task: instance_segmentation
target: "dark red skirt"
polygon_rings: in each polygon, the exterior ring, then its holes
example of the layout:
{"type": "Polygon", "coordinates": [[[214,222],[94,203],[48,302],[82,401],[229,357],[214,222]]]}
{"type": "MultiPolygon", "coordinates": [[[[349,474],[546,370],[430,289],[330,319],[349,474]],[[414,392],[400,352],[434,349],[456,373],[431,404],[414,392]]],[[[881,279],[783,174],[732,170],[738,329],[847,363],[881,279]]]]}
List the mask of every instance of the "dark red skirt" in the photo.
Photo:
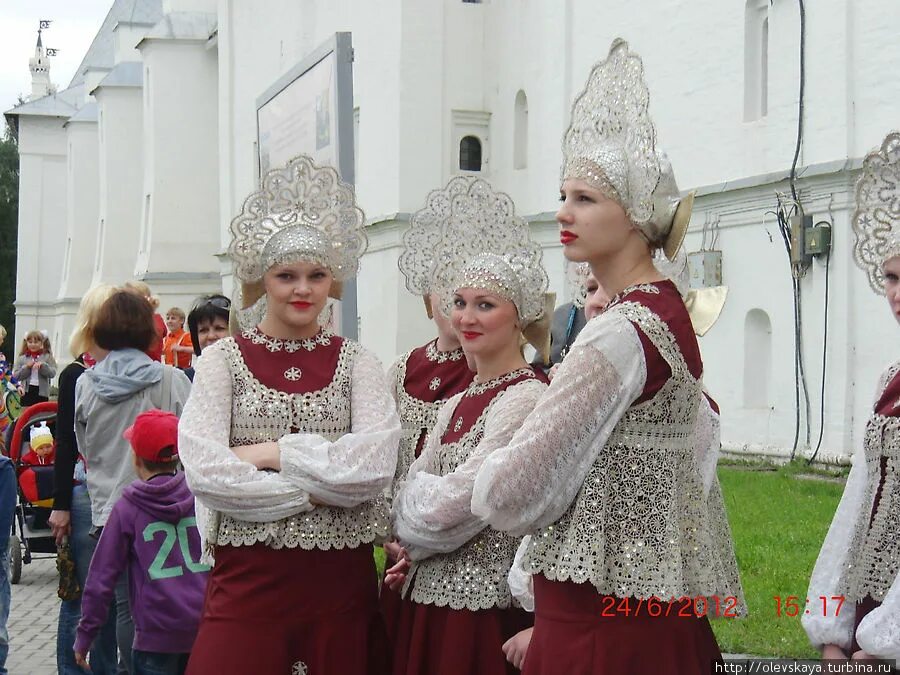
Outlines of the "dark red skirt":
{"type": "Polygon", "coordinates": [[[376,570],[371,545],[335,550],[274,549],[258,544],[245,547],[219,546],[216,550],[216,563],[210,574],[201,623],[188,666],[187,675],[245,675],[249,673],[284,675],[294,672],[315,674],[378,675],[389,672],[388,644],[378,607],[376,570]]]}
{"type": "MultiPolygon", "coordinates": [[[[668,616],[651,617],[647,614],[626,616],[623,612],[606,612],[612,616],[603,616],[605,609],[618,606],[597,593],[593,585],[550,581],[540,575],[535,575],[535,624],[522,675],[615,675],[649,673],[656,675],[698,675],[712,672],[713,662],[723,659],[707,617],[679,617],[676,610],[668,616]]],[[[637,601],[631,600],[633,610],[637,601]]]]}
{"type": "Polygon", "coordinates": [[[533,616],[522,609],[459,610],[401,600],[393,651],[394,675],[518,675],[518,671],[507,662],[501,646],[518,632],[532,625],[533,616]]]}
{"type": "MultiPolygon", "coordinates": [[[[384,622],[388,639],[391,644],[395,644],[401,615],[403,610],[403,606],[410,603],[409,599],[404,599],[399,592],[390,589],[383,581],[380,588],[380,595],[379,599],[380,609],[384,622]]],[[[390,566],[392,562],[388,561],[386,567],[390,566]]]]}

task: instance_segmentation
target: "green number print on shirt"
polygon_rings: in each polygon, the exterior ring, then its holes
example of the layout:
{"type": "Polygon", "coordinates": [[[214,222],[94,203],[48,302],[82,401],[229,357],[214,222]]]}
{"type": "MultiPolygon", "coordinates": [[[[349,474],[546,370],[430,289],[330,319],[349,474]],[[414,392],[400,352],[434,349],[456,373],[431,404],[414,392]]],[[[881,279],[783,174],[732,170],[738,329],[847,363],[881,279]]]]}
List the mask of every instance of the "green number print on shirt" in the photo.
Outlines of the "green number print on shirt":
{"type": "Polygon", "coordinates": [[[162,532],[164,536],[161,546],[148,571],[151,580],[165,579],[184,575],[184,568],[180,565],[165,566],[166,561],[177,540],[186,567],[190,573],[209,571],[210,567],[192,559],[189,546],[188,528],[192,527],[196,528],[196,518],[192,516],[180,520],[176,525],[161,521],[156,521],[146,526],[143,532],[143,538],[145,542],[152,542],[156,534],[162,532]]]}

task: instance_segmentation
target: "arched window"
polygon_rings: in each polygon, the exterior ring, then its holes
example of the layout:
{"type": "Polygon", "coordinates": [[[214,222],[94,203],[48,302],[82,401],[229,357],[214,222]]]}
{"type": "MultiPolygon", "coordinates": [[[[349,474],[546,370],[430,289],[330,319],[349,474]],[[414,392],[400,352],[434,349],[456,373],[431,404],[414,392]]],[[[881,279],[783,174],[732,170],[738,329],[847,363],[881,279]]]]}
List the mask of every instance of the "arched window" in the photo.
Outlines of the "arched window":
{"type": "Polygon", "coordinates": [[[745,320],[744,343],[744,371],[743,375],[744,393],[744,408],[771,408],[772,331],[771,322],[766,312],[760,309],[753,309],[748,312],[745,320]]]}
{"type": "Polygon", "coordinates": [[[514,121],[514,156],[513,161],[514,169],[525,169],[527,166],[528,144],[528,107],[527,98],[523,90],[519,90],[516,96],[515,102],[514,121]]]}
{"type": "Polygon", "coordinates": [[[460,142],[459,151],[459,168],[463,171],[481,171],[482,165],[482,147],[481,142],[477,137],[469,135],[462,138],[460,142]]]}
{"type": "Polygon", "coordinates": [[[753,121],[767,116],[768,64],[769,21],[769,0],[746,0],[745,13],[744,76],[744,121],[753,121]]]}

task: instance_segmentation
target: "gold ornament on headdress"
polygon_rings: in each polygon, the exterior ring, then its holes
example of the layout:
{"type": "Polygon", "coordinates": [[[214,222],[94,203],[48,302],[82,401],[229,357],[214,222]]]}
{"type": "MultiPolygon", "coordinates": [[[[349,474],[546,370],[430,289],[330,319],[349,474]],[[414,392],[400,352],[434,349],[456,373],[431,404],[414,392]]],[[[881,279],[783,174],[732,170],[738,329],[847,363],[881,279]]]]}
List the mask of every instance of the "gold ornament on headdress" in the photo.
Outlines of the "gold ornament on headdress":
{"type": "Polygon", "coordinates": [[[854,248],[854,260],[866,274],[871,287],[877,294],[885,293],[883,265],[890,259],[900,255],[900,132],[894,131],[887,135],[879,148],[868,154],[863,161],[862,172],[856,186],[856,206],[852,219],[852,227],[856,237],[854,248]]]}
{"type": "Polygon", "coordinates": [[[585,181],[621,205],[627,215],[653,248],[662,248],[670,260],[674,257],[683,240],[690,217],[692,195],[681,200],[669,159],[656,146],[656,131],[649,114],[649,93],[640,56],[630,51],[627,42],[617,38],[612,44],[607,58],[593,67],[584,90],[577,96],[573,104],[570,124],[564,136],[562,147],[564,158],[560,180],[575,178],[585,181]]]}

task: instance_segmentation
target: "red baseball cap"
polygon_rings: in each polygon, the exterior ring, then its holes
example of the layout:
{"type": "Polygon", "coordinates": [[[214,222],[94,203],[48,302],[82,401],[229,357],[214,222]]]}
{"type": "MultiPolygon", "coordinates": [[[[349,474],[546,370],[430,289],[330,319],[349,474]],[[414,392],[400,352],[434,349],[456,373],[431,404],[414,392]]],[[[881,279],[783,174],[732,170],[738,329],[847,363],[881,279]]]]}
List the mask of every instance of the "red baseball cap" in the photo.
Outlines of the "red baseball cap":
{"type": "Polygon", "coordinates": [[[124,431],[123,437],[128,440],[136,455],[148,461],[157,462],[174,461],[177,457],[178,417],[173,413],[156,409],[151,409],[140,414],[136,417],[133,424],[124,431]]]}

